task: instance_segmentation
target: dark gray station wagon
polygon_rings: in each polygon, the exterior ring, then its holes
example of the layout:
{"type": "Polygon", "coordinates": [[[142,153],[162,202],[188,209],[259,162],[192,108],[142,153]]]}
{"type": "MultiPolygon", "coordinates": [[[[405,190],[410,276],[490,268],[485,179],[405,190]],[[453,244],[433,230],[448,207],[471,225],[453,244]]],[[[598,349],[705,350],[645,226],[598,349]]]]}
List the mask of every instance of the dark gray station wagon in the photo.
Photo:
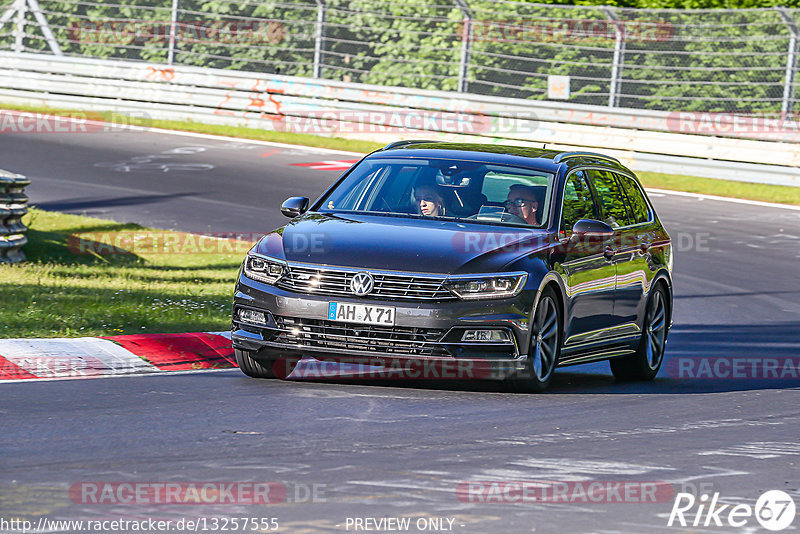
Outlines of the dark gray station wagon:
{"type": "Polygon", "coordinates": [[[248,253],[239,275],[234,298],[232,338],[239,367],[248,376],[265,378],[288,377],[301,357],[375,365],[407,378],[482,378],[504,380],[518,390],[540,391],[546,388],[556,367],[607,359],[617,380],[653,380],[663,360],[672,307],[672,250],[670,238],[634,174],[613,158],[597,154],[505,146],[416,141],[396,142],[361,159],[313,203],[303,197],[288,198],[281,209],[292,221],[264,236],[248,253]]]}

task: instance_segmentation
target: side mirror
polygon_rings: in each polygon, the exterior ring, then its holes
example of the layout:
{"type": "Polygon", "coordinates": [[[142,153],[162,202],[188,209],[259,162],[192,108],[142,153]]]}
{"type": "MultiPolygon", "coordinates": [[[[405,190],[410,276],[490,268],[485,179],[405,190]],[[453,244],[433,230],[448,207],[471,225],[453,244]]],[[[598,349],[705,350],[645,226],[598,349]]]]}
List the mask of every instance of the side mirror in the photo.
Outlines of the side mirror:
{"type": "Polygon", "coordinates": [[[614,232],[613,228],[606,223],[598,220],[582,219],[575,223],[572,229],[572,236],[578,238],[586,238],[593,237],[605,239],[613,236],[614,232]]]}
{"type": "Polygon", "coordinates": [[[296,217],[306,212],[309,206],[309,199],[306,197],[290,197],[282,204],[281,209],[282,214],[290,218],[296,217]]]}

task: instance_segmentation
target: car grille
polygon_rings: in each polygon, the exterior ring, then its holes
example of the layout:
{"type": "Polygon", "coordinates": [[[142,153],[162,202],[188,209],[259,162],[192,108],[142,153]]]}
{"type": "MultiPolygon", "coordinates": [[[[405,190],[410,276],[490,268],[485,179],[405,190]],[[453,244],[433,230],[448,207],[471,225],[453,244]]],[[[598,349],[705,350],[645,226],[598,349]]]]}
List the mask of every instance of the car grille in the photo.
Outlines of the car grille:
{"type": "Polygon", "coordinates": [[[445,330],[407,327],[386,327],[313,319],[305,319],[275,316],[278,328],[282,330],[273,341],[287,344],[318,348],[332,348],[368,352],[376,352],[423,356],[448,356],[448,352],[436,342],[443,336],[445,330]]]}
{"type": "MultiPolygon", "coordinates": [[[[387,299],[434,300],[452,300],[457,298],[443,286],[446,276],[432,276],[389,274],[378,272],[370,272],[374,280],[374,287],[368,297],[387,299]]],[[[275,284],[280,288],[298,292],[340,296],[353,296],[350,285],[353,277],[360,271],[331,269],[326,267],[302,266],[290,265],[288,274],[275,284]]]]}

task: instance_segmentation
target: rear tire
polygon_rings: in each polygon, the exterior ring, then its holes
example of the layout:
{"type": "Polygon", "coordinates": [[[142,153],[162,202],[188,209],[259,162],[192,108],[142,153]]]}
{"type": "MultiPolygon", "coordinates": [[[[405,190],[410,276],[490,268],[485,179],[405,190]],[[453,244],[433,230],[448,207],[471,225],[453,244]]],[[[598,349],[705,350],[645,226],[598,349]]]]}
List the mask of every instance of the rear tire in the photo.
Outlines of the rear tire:
{"type": "Polygon", "coordinates": [[[621,358],[609,360],[612,373],[618,381],[649,381],[655,378],[663,361],[669,327],[667,301],[666,292],[662,284],[658,284],[653,290],[648,301],[639,345],[635,354],[621,358]]]}
{"type": "Polygon", "coordinates": [[[289,376],[296,366],[299,360],[293,358],[280,358],[263,363],[263,364],[252,357],[252,352],[235,349],[235,355],[237,363],[241,371],[246,375],[253,378],[278,379],[284,379],[289,376]]]}
{"type": "Polygon", "coordinates": [[[560,356],[561,342],[562,318],[555,291],[548,287],[543,292],[537,304],[531,324],[531,340],[525,364],[525,369],[508,378],[508,382],[512,389],[522,392],[536,393],[544,391],[549,385],[560,356]]]}

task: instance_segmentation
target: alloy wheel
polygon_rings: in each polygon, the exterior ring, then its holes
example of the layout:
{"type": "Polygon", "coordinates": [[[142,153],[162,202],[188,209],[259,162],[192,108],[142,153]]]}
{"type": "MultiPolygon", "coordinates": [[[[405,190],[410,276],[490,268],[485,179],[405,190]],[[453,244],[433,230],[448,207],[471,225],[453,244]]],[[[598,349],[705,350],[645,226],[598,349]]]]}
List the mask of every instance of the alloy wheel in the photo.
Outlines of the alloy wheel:
{"type": "Polygon", "coordinates": [[[648,365],[651,369],[657,369],[659,366],[663,357],[666,337],[666,308],[661,291],[656,291],[653,296],[648,309],[644,340],[645,345],[645,352],[648,365]]]}
{"type": "Polygon", "coordinates": [[[556,357],[558,350],[558,332],[559,326],[557,306],[550,295],[544,295],[538,304],[533,324],[534,328],[531,346],[533,371],[539,381],[546,381],[553,372],[556,362],[556,357]]]}

